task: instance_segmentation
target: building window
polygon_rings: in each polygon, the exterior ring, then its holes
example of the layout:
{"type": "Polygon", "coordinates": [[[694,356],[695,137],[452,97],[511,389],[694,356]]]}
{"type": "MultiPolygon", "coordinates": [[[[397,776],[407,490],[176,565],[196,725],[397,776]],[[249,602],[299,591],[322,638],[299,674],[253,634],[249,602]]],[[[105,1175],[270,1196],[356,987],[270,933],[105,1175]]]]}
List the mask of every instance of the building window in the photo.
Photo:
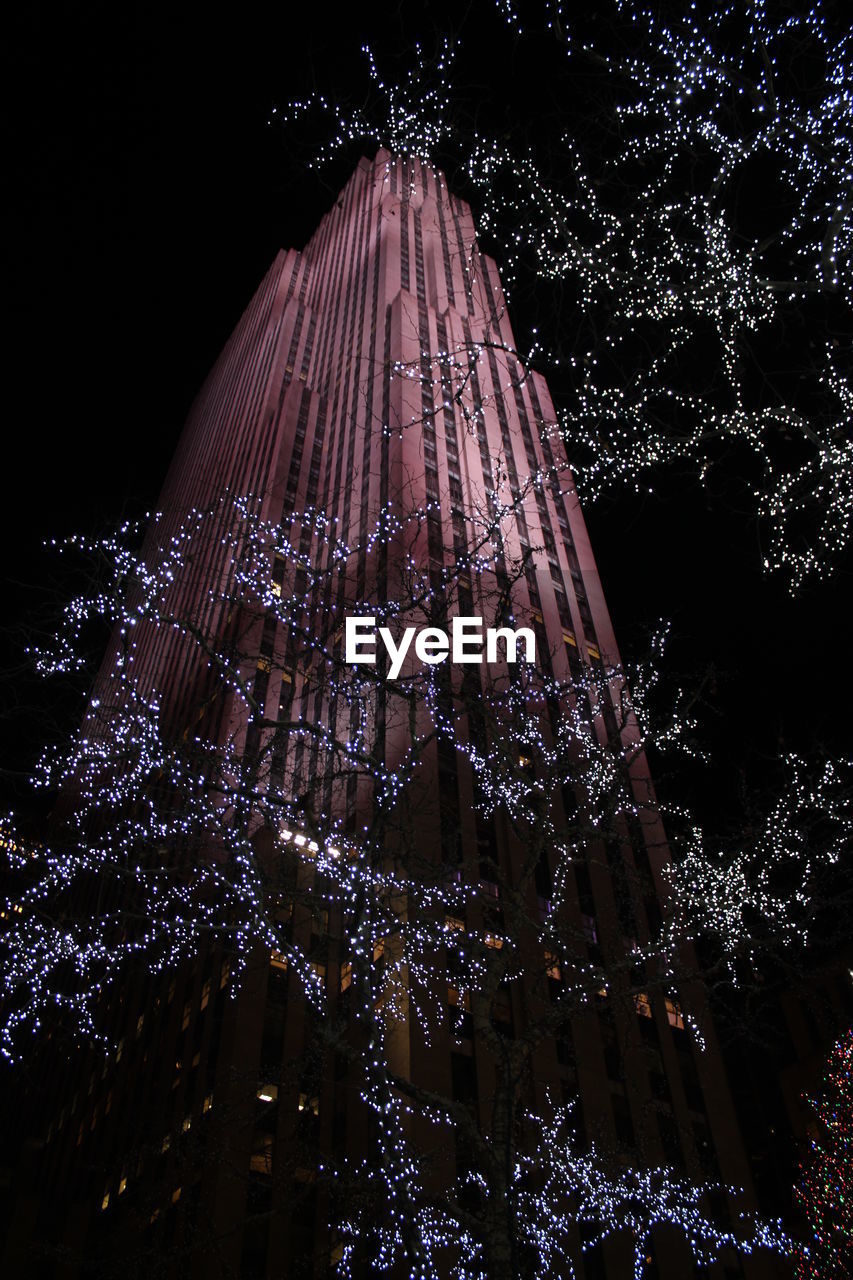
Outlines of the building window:
{"type": "Polygon", "coordinates": [[[633,1146],[635,1141],[634,1130],[628,1100],[623,1095],[614,1093],[612,1099],[614,1122],[617,1140],[622,1146],[633,1146]]]}
{"type": "Polygon", "coordinates": [[[451,1031],[455,1038],[469,1038],[472,1034],[472,1027],[470,1009],[470,997],[468,991],[460,992],[456,987],[448,985],[447,992],[448,1012],[451,1031]]]}
{"type": "Polygon", "coordinates": [[[254,1135],[254,1149],[250,1157],[249,1167],[251,1172],[265,1176],[271,1176],[272,1170],[274,1139],[272,1134],[263,1133],[254,1135]]]}
{"type": "Polygon", "coordinates": [[[672,1027],[680,1030],[684,1030],[685,1026],[682,1009],[679,1002],[673,998],[667,997],[665,1001],[667,1017],[669,1023],[672,1027]]]}
{"type": "Polygon", "coordinates": [[[340,991],[343,993],[351,987],[352,983],[352,963],[348,961],[341,964],[340,983],[340,991]]]}
{"type": "Polygon", "coordinates": [[[653,1017],[649,995],[645,992],[641,992],[634,995],[634,1001],[636,1012],[643,1017],[651,1019],[653,1017]]]}
{"type": "Polygon", "coordinates": [[[598,937],[595,916],[581,913],[581,924],[583,933],[587,943],[594,946],[598,944],[598,937]]]}

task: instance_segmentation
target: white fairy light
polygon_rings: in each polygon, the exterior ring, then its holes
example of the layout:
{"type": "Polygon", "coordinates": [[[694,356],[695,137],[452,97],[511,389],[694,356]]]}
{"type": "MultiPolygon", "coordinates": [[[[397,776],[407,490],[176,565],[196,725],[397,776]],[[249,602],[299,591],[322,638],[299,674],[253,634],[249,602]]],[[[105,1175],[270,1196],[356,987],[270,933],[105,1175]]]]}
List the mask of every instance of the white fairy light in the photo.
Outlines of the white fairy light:
{"type": "Polygon", "coordinates": [[[822,2],[794,15],[759,0],[687,9],[668,18],[638,0],[619,0],[581,37],[557,4],[521,12],[506,0],[496,0],[495,23],[509,25],[514,42],[544,31],[565,61],[565,84],[588,86],[597,75],[604,99],[616,99],[607,121],[616,147],[587,142],[584,122],[543,148],[516,144],[465,122],[464,99],[454,95],[455,49],[447,44],[436,62],[417,49],[408,74],[385,75],[367,50],[376,106],[347,111],[320,95],[277,110],[276,120],[286,126],[315,110],[332,125],[314,160],[320,166],[355,141],[438,162],[451,155],[474,192],[480,226],[497,244],[506,296],[533,281],[542,300],[553,285],[561,304],[576,299],[578,328],[568,354],[561,343],[564,325],[532,331],[526,357],[565,371],[558,416],[584,501],[625,485],[639,493],[652,492],[663,468],[689,469],[706,483],[724,449],[752,456],[748,486],[768,540],[764,566],[785,576],[792,590],[831,571],[850,543],[853,515],[849,349],[822,333],[850,332],[853,297],[853,35],[835,30],[822,2]],[[806,337],[785,359],[803,371],[796,387],[782,386],[771,370],[755,392],[756,351],[802,329],[806,337]],[[780,191],[773,228],[748,226],[736,208],[750,182],[780,191]],[[835,317],[829,329],[813,308],[814,299],[831,299],[835,317]],[[805,50],[818,72],[793,72],[788,64],[805,50]]]}

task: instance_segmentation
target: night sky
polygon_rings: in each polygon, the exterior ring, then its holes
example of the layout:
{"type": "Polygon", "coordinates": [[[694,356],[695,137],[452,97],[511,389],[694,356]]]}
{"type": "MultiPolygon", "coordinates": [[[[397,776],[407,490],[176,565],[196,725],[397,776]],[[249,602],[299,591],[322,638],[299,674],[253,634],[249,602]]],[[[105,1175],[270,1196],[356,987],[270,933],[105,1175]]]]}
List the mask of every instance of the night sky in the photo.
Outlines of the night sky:
{"type": "MultiPolygon", "coordinates": [[[[166,7],[90,5],[27,6],[8,42],[7,192],[7,305],[12,331],[6,350],[6,501],[2,507],[5,596],[3,655],[8,672],[17,673],[22,626],[42,620],[64,572],[38,550],[43,538],[98,531],[154,505],[192,398],[279,247],[302,247],[359,156],[358,147],[319,177],[303,167],[312,140],[287,138],[267,125],[271,107],[321,86],[328,93],[364,93],[362,42],[370,38],[391,54],[403,51],[417,22],[431,48],[430,22],[445,20],[429,5],[405,6],[377,32],[356,5],[343,25],[320,6],[294,19],[288,7],[242,7],[230,17],[199,6],[166,7]]],[[[714,666],[706,725],[716,761],[704,782],[693,776],[683,783],[702,800],[718,786],[728,789],[723,809],[735,813],[735,796],[744,779],[767,780],[780,747],[845,749],[853,704],[848,667],[853,627],[844,610],[852,582],[849,556],[835,578],[791,601],[783,582],[762,577],[760,532],[748,516],[736,475],[724,474],[707,492],[685,478],[666,478],[655,497],[610,499],[585,512],[617,635],[627,655],[642,652],[645,629],[660,617],[672,618],[674,666],[694,675],[714,666]]],[[[80,702],[40,691],[15,674],[3,681],[2,784],[13,794],[41,739],[74,722],[80,702]]],[[[513,92],[532,97],[536,68],[520,62],[513,92]]],[[[455,26],[474,45],[475,11],[455,8],[455,26]]],[[[491,73],[485,43],[477,48],[484,82],[491,73]]]]}

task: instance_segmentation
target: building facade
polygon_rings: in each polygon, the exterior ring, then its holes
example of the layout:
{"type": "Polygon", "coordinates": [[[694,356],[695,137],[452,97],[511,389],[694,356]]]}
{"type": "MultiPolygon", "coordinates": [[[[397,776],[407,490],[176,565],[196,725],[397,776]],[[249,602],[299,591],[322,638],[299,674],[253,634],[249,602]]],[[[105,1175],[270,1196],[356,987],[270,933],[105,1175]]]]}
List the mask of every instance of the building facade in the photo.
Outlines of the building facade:
{"type": "MultiPolygon", "coordinates": [[[[576,1145],[606,1152],[612,1167],[672,1165],[695,1179],[749,1187],[750,1178],[713,1032],[699,998],[669,990],[634,958],[660,923],[666,844],[619,668],[619,653],[544,379],[521,367],[495,263],[479,251],[470,209],[421,161],[380,154],[361,163],[303,252],[279,253],[197,398],[160,499],[160,547],[198,517],[207,532],[175,585],[171,606],[193,625],[148,627],[115,643],[104,679],[120,656],[158,696],[174,733],[206,734],[252,764],[251,785],[259,801],[245,831],[262,879],[263,919],[239,982],[230,948],[214,930],[191,963],[133,973],[103,1016],[116,1049],[109,1061],[71,1056],[26,1230],[50,1241],[45,1274],[130,1271],[254,1277],[328,1275],[344,1258],[356,1274],[375,1274],[383,1213],[410,1218],[407,1160],[416,1161],[420,1206],[436,1202],[467,1168],[486,1180],[453,1194],[458,1221],[481,1222],[494,1276],[528,1274],[536,1233],[507,1255],[499,1206],[516,1193],[481,1142],[501,1139],[535,1162],[536,1139],[523,1116],[572,1100],[576,1145]],[[345,618],[359,614],[390,626],[442,627],[459,615],[535,636],[539,731],[514,741],[524,669],[502,661],[494,676],[446,662],[431,684],[418,682],[438,667],[409,651],[399,681],[345,662],[345,618]],[[377,883],[404,883],[397,902],[351,913],[328,857],[346,860],[370,843],[377,883]],[[598,769],[606,751],[622,754],[629,803],[592,822],[585,769],[598,769]],[[581,855],[534,847],[535,822],[512,807],[525,782],[548,799],[540,834],[571,830],[581,855]],[[268,592],[255,590],[251,608],[235,585],[235,563],[252,578],[257,538],[268,549],[268,592]],[[411,780],[384,808],[376,801],[379,777],[411,780]],[[571,768],[555,759],[567,720],[576,725],[571,768]],[[325,996],[322,1017],[305,993],[308,967],[325,996]],[[234,536],[235,500],[247,504],[251,533],[234,536]],[[226,643],[235,674],[226,696],[219,689],[226,643]],[[374,1223],[353,1246],[340,1221],[374,1223]],[[199,658],[198,635],[216,637],[216,657],[199,658]],[[703,1025],[704,1052],[688,1028],[688,1007],[703,1025]],[[371,1046],[381,1022],[382,1064],[371,1046]]],[[[577,1232],[569,1244],[586,1279],[633,1275],[632,1242],[617,1231],[601,1246],[577,1232]]],[[[674,1279],[692,1273],[685,1247],[665,1226],[648,1247],[646,1274],[674,1279]]],[[[422,1274],[419,1240],[402,1240],[398,1274],[422,1274]]],[[[715,1274],[743,1274],[728,1254],[715,1274]]],[[[749,1259],[745,1273],[759,1277],[770,1264],[749,1259]]],[[[724,1195],[708,1212],[728,1214],[724,1195]]]]}

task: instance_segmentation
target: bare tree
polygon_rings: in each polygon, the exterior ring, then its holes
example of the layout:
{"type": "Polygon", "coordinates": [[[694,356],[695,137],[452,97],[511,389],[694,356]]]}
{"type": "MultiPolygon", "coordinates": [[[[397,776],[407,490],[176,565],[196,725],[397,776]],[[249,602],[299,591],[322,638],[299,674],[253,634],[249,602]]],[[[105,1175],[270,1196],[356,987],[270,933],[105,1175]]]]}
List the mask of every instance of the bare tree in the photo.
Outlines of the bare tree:
{"type": "MultiPolygon", "coordinates": [[[[98,589],[69,603],[52,645],[37,656],[45,673],[73,668],[88,618],[108,619],[115,634],[81,729],[45,758],[36,781],[58,795],[53,831],[42,847],[24,846],[9,824],[3,834],[12,880],[4,917],[5,1054],[21,1055],[41,1025],[58,1041],[92,1043],[106,1059],[96,1098],[122,1080],[121,1056],[156,1054],[157,1030],[170,1024],[183,1044],[219,986],[258,992],[268,1004],[283,983],[306,1023],[301,1052],[288,1066],[282,1048],[233,1080],[230,1099],[188,1087],[185,1119],[155,1139],[162,1151],[219,1120],[224,1141],[244,1132],[259,1178],[295,1179],[308,1160],[328,1200],[344,1274],[402,1264],[412,1275],[573,1276],[579,1250],[613,1238],[639,1275],[656,1226],[676,1227],[700,1263],[727,1251],[787,1247],[782,1233],[744,1217],[734,1228],[713,1218],[717,1180],[685,1100],[702,1096],[704,1045],[714,1054],[706,985],[741,980],[744,965],[801,930],[816,875],[836,862],[850,835],[848,766],[838,763],[779,799],[763,831],[729,852],[706,848],[693,825],[683,855],[672,864],[645,757],[649,745],[681,744],[691,723],[682,706],[656,728],[649,715],[653,665],[635,673],[636,709],[623,670],[547,652],[526,653],[536,625],[514,601],[535,548],[495,561],[525,490],[492,513],[472,514],[468,550],[449,568],[429,557],[429,511],[394,502],[357,546],[343,544],[320,511],[302,511],[281,525],[261,519],[254,499],[230,497],[183,518],[156,517],[141,553],[133,529],[81,549],[110,567],[98,589]],[[595,1025],[606,1064],[626,1088],[616,1126],[583,1118],[574,1037],[595,1025]],[[440,634],[476,606],[486,628],[504,632],[489,666],[452,665],[440,634]],[[333,1065],[365,1119],[368,1149],[347,1154],[323,1126],[333,1065]],[[424,1081],[417,1071],[418,1048],[438,1036],[458,1046],[458,1079],[424,1081]],[[657,1028],[677,1034],[686,1094],[669,1097],[657,1028]],[[344,618],[377,628],[375,664],[352,661],[344,618]],[[258,1105],[286,1104],[293,1120],[273,1131],[258,1120],[258,1105]],[[711,937],[718,943],[712,968],[702,970],[693,943],[711,937]],[[173,980],[195,963],[182,1016],[173,980]],[[398,661],[407,627],[428,637],[398,661]],[[810,812],[820,824],[820,841],[805,834],[810,812]]],[[[125,1193],[139,1165],[128,1157],[106,1171],[105,1210],[125,1193]]],[[[69,1145],[79,1120],[62,1116],[69,1145]]]]}
{"type": "Polygon", "coordinates": [[[306,101],[282,104],[273,114],[301,155],[315,138],[310,164],[320,168],[355,142],[419,156],[442,167],[476,208],[481,234],[496,245],[517,329],[525,331],[523,363],[546,368],[559,401],[561,426],[584,500],[608,493],[655,491],[669,471],[694,476],[714,490],[730,484],[760,520],[764,568],[781,571],[793,589],[830,571],[849,544],[851,493],[849,348],[853,132],[849,95],[851,34],[845,17],[823,2],[797,13],[784,4],[654,6],[618,0],[581,13],[549,2],[522,6],[500,2],[470,8],[464,24],[433,53],[423,39],[403,74],[367,50],[368,93],[353,107],[322,88],[306,101]],[[478,55],[489,46],[488,67],[478,55]]]}

